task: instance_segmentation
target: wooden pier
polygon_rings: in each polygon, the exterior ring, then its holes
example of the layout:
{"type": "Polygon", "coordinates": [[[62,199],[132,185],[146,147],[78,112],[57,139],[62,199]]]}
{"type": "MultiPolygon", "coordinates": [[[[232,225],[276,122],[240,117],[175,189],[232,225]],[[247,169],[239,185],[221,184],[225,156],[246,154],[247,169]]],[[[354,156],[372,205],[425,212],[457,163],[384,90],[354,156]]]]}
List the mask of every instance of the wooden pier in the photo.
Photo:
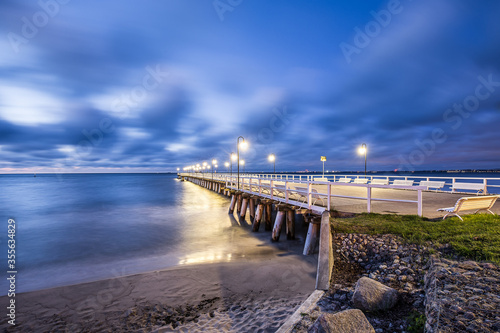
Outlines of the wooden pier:
{"type": "MultiPolygon", "coordinates": [[[[267,231],[271,231],[271,241],[279,241],[283,229],[288,239],[295,239],[295,220],[301,218],[308,224],[308,233],[304,248],[304,255],[314,252],[319,236],[321,216],[324,211],[330,213],[334,210],[353,213],[370,212],[397,214],[415,214],[431,218],[438,218],[444,216],[436,209],[451,206],[465,193],[455,193],[459,189],[473,190],[468,195],[486,194],[488,189],[497,191],[500,186],[494,184],[495,179],[485,179],[475,183],[468,183],[467,179],[453,178],[448,184],[426,177],[415,186],[413,181],[406,179],[382,179],[378,178],[364,179],[357,178],[350,184],[347,177],[339,177],[332,179],[292,175],[265,175],[243,174],[238,175],[222,174],[182,173],[177,176],[183,180],[187,180],[231,198],[229,213],[233,215],[235,210],[239,219],[244,219],[248,213],[252,226],[252,231],[257,232],[263,228],[267,231]],[[443,188],[448,186],[448,191],[431,189],[435,186],[443,188]]],[[[492,209],[495,213],[500,213],[500,205],[496,204],[492,209]]]]}
{"type": "Polygon", "coordinates": [[[321,218],[321,213],[326,210],[316,207],[315,210],[303,207],[304,203],[298,206],[282,202],[278,197],[274,199],[269,196],[251,192],[247,187],[240,189],[234,184],[230,184],[225,180],[216,177],[212,178],[208,176],[181,174],[177,177],[182,181],[189,181],[200,186],[220,194],[231,198],[228,214],[236,214],[239,220],[245,220],[248,214],[251,223],[253,232],[266,231],[271,231],[271,241],[278,242],[284,229],[287,240],[294,240],[296,237],[295,228],[296,220],[300,218],[296,215],[300,215],[309,226],[303,254],[308,255],[314,253],[319,237],[321,218]]]}

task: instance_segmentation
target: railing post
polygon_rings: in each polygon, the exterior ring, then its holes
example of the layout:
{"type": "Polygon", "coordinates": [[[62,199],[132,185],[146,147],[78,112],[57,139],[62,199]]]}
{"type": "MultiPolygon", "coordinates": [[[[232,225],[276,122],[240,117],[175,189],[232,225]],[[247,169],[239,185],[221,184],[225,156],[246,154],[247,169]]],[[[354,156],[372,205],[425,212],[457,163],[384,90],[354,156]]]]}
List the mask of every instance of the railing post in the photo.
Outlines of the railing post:
{"type": "Polygon", "coordinates": [[[421,216],[423,215],[423,207],[422,194],[422,190],[420,189],[418,189],[418,215],[421,216]]]}
{"type": "Polygon", "coordinates": [[[452,179],[452,193],[456,192],[455,191],[454,187],[455,183],[455,180],[457,179],[453,178],[452,179]]]}
{"type": "Polygon", "coordinates": [[[312,183],[310,182],[308,182],[308,209],[311,209],[312,207],[312,183]]]}
{"type": "Polygon", "coordinates": [[[487,194],[488,193],[487,188],[487,180],[485,177],[483,180],[484,187],[484,191],[483,189],[484,194],[487,194]]]}
{"type": "Polygon", "coordinates": [[[368,184],[367,187],[367,212],[370,213],[371,213],[371,185],[368,184]]]}
{"type": "Polygon", "coordinates": [[[272,200],[274,197],[274,181],[271,177],[270,184],[270,194],[272,200]]]}
{"type": "Polygon", "coordinates": [[[331,209],[331,186],[330,182],[327,186],[327,210],[330,211],[331,209]]]}
{"type": "Polygon", "coordinates": [[[259,195],[263,194],[262,193],[262,186],[261,188],[262,184],[262,180],[260,177],[258,182],[259,186],[259,195]]]}
{"type": "Polygon", "coordinates": [[[288,203],[289,201],[288,185],[288,180],[286,180],[285,183],[285,202],[288,203]]]}

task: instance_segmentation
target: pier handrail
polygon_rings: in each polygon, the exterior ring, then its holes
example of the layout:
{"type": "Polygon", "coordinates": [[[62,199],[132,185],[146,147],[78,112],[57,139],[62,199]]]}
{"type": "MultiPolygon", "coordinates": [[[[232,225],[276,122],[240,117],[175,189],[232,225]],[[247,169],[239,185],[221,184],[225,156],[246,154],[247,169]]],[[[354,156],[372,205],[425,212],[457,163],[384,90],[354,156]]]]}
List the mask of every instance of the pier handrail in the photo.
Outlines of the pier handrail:
{"type": "MultiPolygon", "coordinates": [[[[291,179],[261,177],[260,175],[240,175],[239,180],[239,191],[251,194],[256,194],[262,197],[315,211],[319,213],[331,210],[331,199],[336,197],[340,198],[357,199],[366,200],[367,204],[367,212],[371,212],[372,208],[371,205],[372,201],[381,201],[411,203],[417,203],[417,215],[423,216],[423,208],[422,191],[427,190],[426,186],[383,185],[373,184],[351,183],[345,183],[324,181],[291,179]],[[413,190],[417,190],[417,200],[390,199],[388,198],[376,198],[372,197],[372,188],[381,188],[394,189],[413,190]],[[366,188],[367,193],[365,197],[351,196],[340,194],[336,194],[332,192],[332,186],[349,186],[366,188]],[[318,206],[313,198],[325,197],[326,201],[326,206],[318,206]],[[301,189],[291,188],[291,184],[302,184],[307,185],[307,191],[301,189]],[[301,202],[299,197],[298,199],[294,197],[294,193],[300,193],[307,198],[307,202],[301,202]],[[323,186],[326,185],[327,189],[326,193],[317,191],[313,186],[323,186]]],[[[238,190],[237,184],[238,180],[236,176],[220,174],[213,179],[225,183],[226,188],[234,190],[238,190]]],[[[211,175],[203,174],[180,174],[181,176],[198,178],[212,180],[211,175]]]]}
{"type": "MultiPolygon", "coordinates": [[[[469,183],[482,184],[484,189],[481,193],[482,195],[495,194],[500,194],[500,177],[473,177],[421,176],[404,175],[400,176],[396,175],[382,175],[374,174],[365,176],[353,174],[328,174],[324,176],[329,181],[337,184],[341,178],[353,178],[353,182],[357,179],[368,179],[371,184],[373,180],[387,180],[389,184],[393,184],[395,180],[414,180],[416,185],[422,181],[427,182],[441,183],[444,182],[444,186],[440,188],[435,188],[433,191],[437,192],[475,194],[477,191],[467,189],[466,185],[462,190],[459,183],[469,183]]],[[[272,179],[279,181],[312,181],[321,175],[313,174],[268,174],[264,173],[258,174],[249,173],[245,174],[240,174],[240,176],[250,177],[268,180],[272,179]]],[[[223,180],[230,173],[217,173],[218,180],[223,180]]],[[[187,173],[191,175],[203,175],[200,173],[187,173]]]]}

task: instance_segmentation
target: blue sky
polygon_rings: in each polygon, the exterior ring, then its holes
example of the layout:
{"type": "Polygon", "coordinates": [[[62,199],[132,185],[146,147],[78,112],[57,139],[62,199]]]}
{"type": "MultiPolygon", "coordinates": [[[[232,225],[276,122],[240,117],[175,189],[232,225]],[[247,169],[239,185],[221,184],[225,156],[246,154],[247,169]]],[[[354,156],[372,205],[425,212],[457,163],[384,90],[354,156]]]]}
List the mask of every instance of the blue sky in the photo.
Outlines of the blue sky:
{"type": "Polygon", "coordinates": [[[347,1],[176,0],[164,1],[97,1],[55,0],[23,1],[3,0],[0,7],[0,172],[148,172],[167,171],[216,158],[221,166],[236,149],[236,138],[241,135],[250,143],[250,149],[243,154],[248,170],[271,171],[266,155],[276,153],[278,170],[321,170],[320,156],[327,156],[326,168],[332,170],[363,170],[363,158],[355,151],[364,142],[368,147],[368,170],[480,169],[500,168],[500,20],[500,2],[455,0],[347,1]]]}

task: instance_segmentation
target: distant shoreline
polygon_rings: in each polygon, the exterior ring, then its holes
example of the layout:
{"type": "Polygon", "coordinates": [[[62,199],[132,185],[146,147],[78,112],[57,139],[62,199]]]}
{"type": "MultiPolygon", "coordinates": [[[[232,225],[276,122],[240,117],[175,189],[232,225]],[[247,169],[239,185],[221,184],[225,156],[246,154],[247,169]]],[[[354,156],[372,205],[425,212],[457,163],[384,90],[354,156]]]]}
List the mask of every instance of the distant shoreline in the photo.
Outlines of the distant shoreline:
{"type": "MultiPolygon", "coordinates": [[[[431,173],[435,174],[438,173],[500,173],[500,169],[495,169],[491,170],[485,169],[466,169],[460,170],[426,170],[404,171],[385,170],[367,171],[368,174],[391,173],[396,175],[401,174],[408,174],[431,173]]],[[[153,174],[164,175],[174,175],[179,172],[85,172],[77,173],[73,172],[69,173],[57,173],[41,172],[35,174],[40,175],[102,175],[106,174],[111,175],[134,174],[145,174],[149,175],[153,174]]],[[[322,174],[322,171],[279,171],[274,174],[322,174]]],[[[324,174],[357,174],[364,173],[364,171],[328,171],[324,174]]],[[[33,175],[33,173],[0,173],[0,175],[33,175]]],[[[264,174],[273,174],[273,172],[263,171],[250,171],[245,173],[264,174]]],[[[224,170],[217,173],[227,173],[224,170]]],[[[233,172],[233,174],[237,172],[233,172]]]]}

